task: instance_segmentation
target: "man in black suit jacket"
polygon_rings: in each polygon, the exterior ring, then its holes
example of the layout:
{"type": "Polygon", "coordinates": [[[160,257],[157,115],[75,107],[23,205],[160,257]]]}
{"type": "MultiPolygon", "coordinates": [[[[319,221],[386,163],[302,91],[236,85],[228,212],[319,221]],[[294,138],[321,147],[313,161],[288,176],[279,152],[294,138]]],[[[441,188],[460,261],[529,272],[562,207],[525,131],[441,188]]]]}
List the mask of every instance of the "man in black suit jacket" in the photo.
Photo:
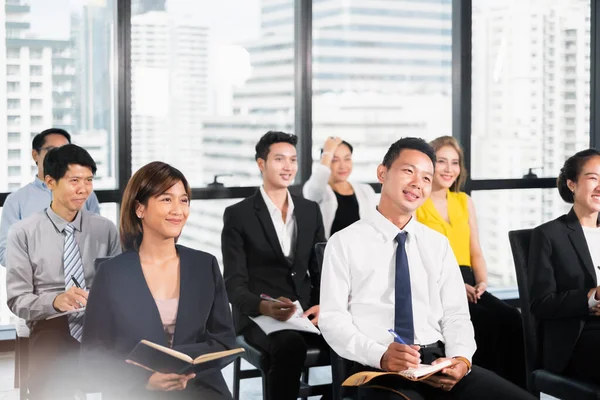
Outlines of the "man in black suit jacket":
{"type": "Polygon", "coordinates": [[[599,277],[600,253],[596,252],[598,248],[598,212],[600,207],[593,198],[599,191],[597,182],[600,177],[600,153],[595,150],[584,150],[567,160],[558,179],[559,192],[564,201],[575,204],[569,213],[534,229],[530,246],[529,275],[531,310],[538,322],[538,339],[541,345],[542,365],[548,370],[597,383],[600,379],[600,375],[597,360],[600,355],[599,337],[600,331],[600,296],[599,277]]]}
{"type": "Polygon", "coordinates": [[[229,300],[233,306],[233,317],[237,334],[242,334],[248,342],[260,348],[269,354],[271,367],[267,374],[267,391],[269,399],[286,400],[297,399],[301,372],[305,360],[307,345],[319,345],[326,349],[326,345],[320,336],[291,330],[277,332],[268,336],[247,317],[266,315],[285,322],[296,312],[292,302],[297,300],[316,326],[319,312],[320,268],[317,262],[314,249],[316,243],[325,241],[322,217],[317,203],[289,194],[288,187],[293,181],[297,171],[296,136],[278,132],[267,132],[256,145],[256,159],[263,177],[263,185],[256,194],[226,209],[224,215],[224,227],[222,233],[222,246],[225,283],[229,300]],[[261,293],[276,298],[281,302],[261,300],[261,293]]]}

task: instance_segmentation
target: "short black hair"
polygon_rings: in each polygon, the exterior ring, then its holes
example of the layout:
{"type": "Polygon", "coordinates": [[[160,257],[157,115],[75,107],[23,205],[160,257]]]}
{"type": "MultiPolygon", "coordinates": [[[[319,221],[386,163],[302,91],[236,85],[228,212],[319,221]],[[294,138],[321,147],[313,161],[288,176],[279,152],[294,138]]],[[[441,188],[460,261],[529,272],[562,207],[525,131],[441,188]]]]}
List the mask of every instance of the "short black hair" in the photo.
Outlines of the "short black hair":
{"type": "Polygon", "coordinates": [[[278,131],[269,131],[261,137],[255,147],[255,160],[258,160],[260,158],[266,161],[268,156],[271,145],[278,143],[288,143],[296,147],[298,141],[298,137],[294,134],[290,134],[278,131]]]}
{"type": "MultiPolygon", "coordinates": [[[[345,145],[349,148],[351,155],[353,152],[353,146],[348,142],[344,140],[339,144],[341,145],[345,145]]],[[[322,156],[322,154],[324,150],[325,149],[321,148],[320,152],[322,156]]]]}
{"type": "Polygon", "coordinates": [[[565,202],[573,204],[574,202],[574,195],[567,185],[567,179],[575,182],[577,181],[583,167],[588,160],[596,156],[600,156],[600,151],[593,149],[586,149],[575,154],[567,159],[564,164],[557,179],[557,186],[560,196],[565,202]]]}
{"type": "Polygon", "coordinates": [[[46,136],[53,134],[56,134],[64,136],[67,139],[68,143],[71,143],[71,136],[66,130],[58,128],[51,128],[43,131],[38,134],[33,138],[32,143],[32,149],[39,152],[41,148],[43,148],[45,144],[46,136]]]}
{"type": "Polygon", "coordinates": [[[406,137],[398,140],[390,146],[383,159],[382,164],[388,169],[390,169],[392,165],[399,156],[402,150],[409,149],[420,151],[430,158],[435,168],[436,160],[436,155],[432,146],[421,138],[410,137],[406,137]]]}
{"type": "Polygon", "coordinates": [[[55,148],[49,151],[45,157],[44,160],[43,168],[45,176],[49,175],[58,182],[62,178],[63,178],[71,164],[79,165],[90,168],[95,176],[95,174],[97,169],[95,161],[85,149],[73,144],[68,144],[61,147],[55,148]]]}

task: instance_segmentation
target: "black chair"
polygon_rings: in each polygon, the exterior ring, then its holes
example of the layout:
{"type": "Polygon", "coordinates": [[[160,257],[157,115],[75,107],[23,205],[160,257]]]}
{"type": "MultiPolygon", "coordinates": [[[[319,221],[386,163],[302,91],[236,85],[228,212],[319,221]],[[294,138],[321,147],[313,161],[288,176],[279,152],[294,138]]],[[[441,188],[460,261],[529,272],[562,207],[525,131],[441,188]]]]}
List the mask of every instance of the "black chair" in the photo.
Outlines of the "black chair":
{"type": "Polygon", "coordinates": [[[528,261],[532,229],[509,231],[509,239],[513,255],[518,285],[521,307],[525,345],[525,353],[528,389],[536,396],[541,392],[560,399],[587,400],[600,400],[600,387],[556,374],[541,368],[541,362],[538,352],[538,344],[536,336],[536,321],[530,310],[530,304],[528,278],[528,261]]]}
{"type": "MultiPolygon", "coordinates": [[[[235,400],[239,400],[240,388],[240,382],[242,379],[262,377],[262,386],[263,400],[278,400],[269,398],[267,394],[267,372],[270,366],[270,361],[267,354],[247,342],[242,335],[236,338],[237,345],[245,349],[245,353],[243,353],[241,358],[237,358],[234,362],[233,385],[233,396],[235,400]],[[241,359],[243,358],[256,368],[246,371],[241,369],[241,359]]],[[[322,350],[315,347],[307,349],[307,354],[304,369],[302,373],[299,393],[299,397],[305,400],[310,396],[322,395],[331,391],[331,384],[326,384],[309,386],[309,371],[311,367],[325,366],[330,365],[329,353],[320,351],[322,350]]]]}
{"type": "MultiPolygon", "coordinates": [[[[345,388],[341,386],[344,380],[350,376],[350,371],[352,366],[352,362],[339,356],[331,348],[330,352],[331,360],[332,378],[333,400],[347,400],[350,398],[346,392],[345,388]]],[[[315,244],[315,252],[319,266],[322,267],[326,242],[315,244]]]]}
{"type": "MultiPolygon", "coordinates": [[[[245,340],[243,336],[238,336],[236,339],[238,346],[246,349],[241,358],[237,358],[234,362],[233,387],[233,396],[235,400],[239,400],[240,386],[240,381],[243,379],[262,377],[262,384],[263,400],[278,400],[268,398],[266,388],[267,377],[266,375],[270,365],[268,355],[261,350],[251,345],[245,340]],[[241,361],[242,357],[257,369],[247,370],[241,370],[241,361]]],[[[322,395],[332,390],[332,384],[309,386],[309,371],[311,367],[325,366],[330,365],[330,356],[326,352],[322,352],[320,348],[308,348],[304,369],[301,376],[301,383],[299,392],[299,396],[304,400],[309,396],[322,395]]],[[[322,263],[324,244],[323,242],[323,249],[315,248],[317,252],[317,259],[322,263]],[[319,251],[321,252],[319,259],[319,251]]]]}

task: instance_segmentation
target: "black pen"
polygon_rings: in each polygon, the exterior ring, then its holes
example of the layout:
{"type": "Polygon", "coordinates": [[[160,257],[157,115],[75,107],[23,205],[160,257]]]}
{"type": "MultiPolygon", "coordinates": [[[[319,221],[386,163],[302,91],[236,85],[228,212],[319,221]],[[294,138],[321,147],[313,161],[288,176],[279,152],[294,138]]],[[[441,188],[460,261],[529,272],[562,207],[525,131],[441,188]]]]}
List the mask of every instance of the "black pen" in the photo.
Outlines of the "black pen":
{"type": "Polygon", "coordinates": [[[71,277],[71,279],[76,287],[81,289],[81,287],[79,283],[74,276],[73,274],[71,277]]]}

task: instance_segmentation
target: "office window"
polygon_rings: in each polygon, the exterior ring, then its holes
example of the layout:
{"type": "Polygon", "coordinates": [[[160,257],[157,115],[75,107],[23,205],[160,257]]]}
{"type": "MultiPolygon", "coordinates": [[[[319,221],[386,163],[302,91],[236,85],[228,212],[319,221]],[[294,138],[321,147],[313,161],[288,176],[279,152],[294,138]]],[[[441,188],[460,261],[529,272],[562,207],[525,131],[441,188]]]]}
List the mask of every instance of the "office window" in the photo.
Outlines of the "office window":
{"type": "Polygon", "coordinates": [[[43,72],[42,66],[30,66],[30,75],[33,76],[40,76],[44,73],[43,72]]]}
{"type": "Polygon", "coordinates": [[[8,169],[8,176],[10,177],[14,177],[19,176],[21,172],[21,168],[17,166],[9,166],[8,169]]]}
{"type": "Polygon", "coordinates": [[[391,143],[403,136],[415,136],[430,140],[442,135],[450,135],[452,127],[451,110],[451,25],[452,5],[450,1],[434,0],[425,2],[385,2],[385,7],[378,3],[359,2],[361,7],[349,8],[341,2],[326,1],[313,3],[313,112],[313,161],[319,163],[321,147],[328,136],[339,136],[354,146],[352,180],[375,182],[377,167],[391,143]],[[352,14],[350,18],[339,18],[348,14],[352,14]]]}
{"type": "Polygon", "coordinates": [[[554,2],[487,0],[473,0],[472,49],[472,126],[471,149],[472,164],[471,176],[475,179],[521,178],[531,167],[539,177],[557,176],[559,171],[549,165],[560,165],[574,152],[566,147],[566,131],[574,131],[575,149],[589,148],[589,110],[590,64],[589,60],[591,32],[589,1],[567,0],[554,2]],[[540,26],[539,32],[531,33],[532,26],[540,26]],[[497,40],[500,46],[491,46],[497,40]],[[549,138],[555,139],[550,145],[549,138]],[[536,36],[536,44],[531,41],[536,36]],[[503,108],[496,112],[498,106],[503,108]]]}
{"type": "Polygon", "coordinates": [[[19,132],[9,132],[8,131],[7,136],[8,143],[17,143],[20,141],[21,133],[19,132]]]}
{"type": "Polygon", "coordinates": [[[20,149],[9,149],[7,153],[8,155],[8,160],[11,161],[19,160],[20,159],[21,151],[20,149]]]}
{"type": "MultiPolygon", "coordinates": [[[[9,126],[9,130],[28,136],[52,125],[64,128],[72,134],[73,141],[82,147],[94,149],[92,156],[102,166],[98,170],[95,185],[97,189],[111,189],[116,187],[116,129],[117,94],[116,79],[117,17],[117,0],[88,1],[72,0],[60,0],[60,5],[52,8],[47,1],[21,1],[16,4],[27,3],[27,7],[6,7],[6,21],[16,20],[29,22],[18,26],[18,32],[6,33],[23,39],[6,41],[7,74],[5,83],[8,94],[6,109],[19,111],[23,123],[16,128],[9,126]],[[52,12],[48,18],[50,7],[52,12]]],[[[0,193],[9,190],[7,180],[0,176],[0,193]]],[[[24,159],[19,167],[29,170],[31,160],[24,159]]],[[[24,185],[30,181],[30,177],[26,176],[17,184],[24,185]]],[[[4,149],[7,143],[0,140],[0,149],[4,149]]]]}
{"type": "MultiPolygon", "coordinates": [[[[261,26],[261,22],[273,17],[268,8],[262,8],[259,1],[235,0],[224,3],[187,0],[170,3],[165,9],[164,4],[153,11],[138,9],[132,10],[131,31],[132,109],[132,171],[154,160],[160,160],[170,163],[181,170],[193,186],[201,187],[213,181],[214,176],[222,174],[231,175],[218,178],[228,186],[256,185],[261,182],[259,170],[254,159],[254,147],[259,138],[269,130],[293,132],[294,114],[294,56],[293,47],[294,29],[293,20],[274,29],[261,26]],[[261,60],[285,57],[286,64],[275,67],[260,65],[261,60]],[[264,46],[283,45],[283,48],[264,49],[264,46]],[[216,143],[215,139],[223,139],[225,143],[216,143]],[[267,80],[253,80],[266,76],[267,80]]],[[[279,13],[294,17],[294,4],[290,1],[279,13]]]]}
{"type": "Polygon", "coordinates": [[[221,234],[223,226],[223,214],[226,207],[237,203],[243,199],[196,200],[192,199],[190,206],[190,214],[186,225],[178,242],[183,245],[210,253],[216,257],[222,270],[221,234]]]}
{"type": "Polygon", "coordinates": [[[563,201],[560,197],[556,188],[550,189],[504,190],[480,191],[472,192],[472,198],[476,209],[480,240],[484,257],[487,265],[489,286],[495,288],[508,288],[517,286],[513,260],[507,233],[512,230],[533,228],[568,212],[571,206],[563,201]]]}

